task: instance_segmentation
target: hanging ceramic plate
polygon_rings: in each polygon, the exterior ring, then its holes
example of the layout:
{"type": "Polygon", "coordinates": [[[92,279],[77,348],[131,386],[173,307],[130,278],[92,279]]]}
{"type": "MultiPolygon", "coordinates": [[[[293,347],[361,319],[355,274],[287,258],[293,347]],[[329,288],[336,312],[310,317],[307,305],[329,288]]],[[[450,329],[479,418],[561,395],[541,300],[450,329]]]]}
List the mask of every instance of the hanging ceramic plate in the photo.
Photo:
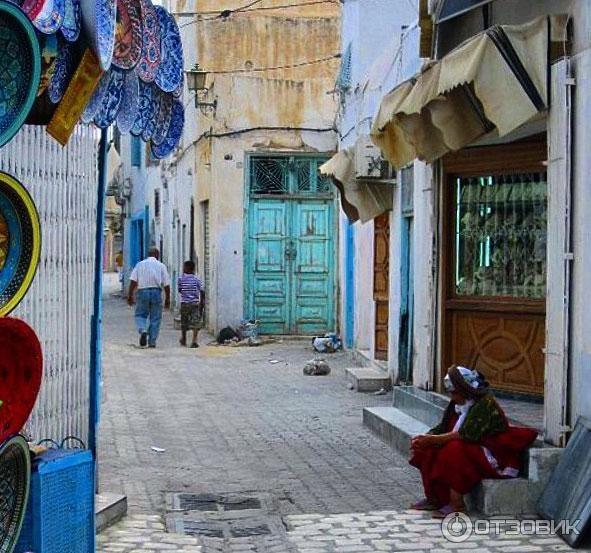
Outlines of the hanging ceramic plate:
{"type": "Polygon", "coordinates": [[[161,60],[155,80],[160,89],[166,92],[171,92],[178,88],[182,83],[183,71],[183,53],[181,39],[179,29],[175,20],[165,9],[160,6],[156,6],[160,28],[161,40],[161,60]]]}
{"type": "Polygon", "coordinates": [[[62,39],[59,45],[59,50],[54,72],[48,87],[48,96],[51,102],[55,104],[60,102],[74,71],[74,58],[71,44],[62,39]]]}
{"type": "Polygon", "coordinates": [[[7,143],[22,126],[32,107],[39,87],[41,68],[40,46],[34,29],[27,17],[18,6],[3,0],[0,4],[0,35],[2,39],[0,43],[0,147],[7,143]]]}
{"type": "Polygon", "coordinates": [[[54,34],[61,28],[65,14],[65,0],[45,0],[42,9],[32,21],[34,26],[41,32],[45,34],[54,34]]]}
{"type": "Polygon", "coordinates": [[[34,278],[39,260],[41,239],[39,217],[34,202],[22,184],[13,177],[0,171],[0,317],[6,315],[18,305],[26,293],[34,278]]]}
{"type": "Polygon", "coordinates": [[[42,10],[47,0],[24,0],[20,5],[22,9],[28,17],[30,21],[33,21],[39,14],[42,10]]]}
{"type": "Polygon", "coordinates": [[[97,56],[102,69],[106,71],[110,68],[113,56],[115,36],[116,14],[116,0],[80,0],[83,27],[90,38],[90,43],[93,50],[97,56]]]}
{"type": "Polygon", "coordinates": [[[110,77],[110,72],[105,72],[101,78],[100,81],[92,95],[81,116],[80,119],[83,123],[88,124],[92,122],[102,102],[102,99],[107,89],[110,77]]]}
{"type": "Polygon", "coordinates": [[[117,0],[117,13],[116,34],[113,58],[112,62],[115,67],[128,70],[133,69],[138,63],[141,57],[142,45],[142,29],[141,12],[139,0],[117,0]]]}
{"type": "Polygon", "coordinates": [[[61,29],[61,33],[67,41],[72,42],[77,41],[80,35],[81,25],[81,13],[80,0],[65,0],[64,18],[61,29]]]}
{"type": "Polygon", "coordinates": [[[182,135],[184,124],[184,109],[182,104],[178,101],[174,101],[172,106],[170,123],[166,139],[159,145],[151,144],[151,151],[153,156],[157,159],[162,159],[170,155],[177,147],[180,141],[182,135]]]}
{"type": "Polygon", "coordinates": [[[117,116],[123,98],[125,78],[125,72],[114,67],[112,67],[110,71],[109,83],[108,84],[100,105],[94,117],[94,123],[100,128],[106,128],[114,122],[117,116]]]}
{"type": "Polygon", "coordinates": [[[41,383],[43,363],[41,345],[33,329],[23,321],[10,317],[0,318],[0,395],[3,403],[0,412],[0,444],[9,437],[20,432],[27,421],[35,404],[41,383]]]}
{"type": "Polygon", "coordinates": [[[47,89],[52,79],[55,72],[58,54],[58,44],[57,35],[42,35],[41,40],[42,44],[41,57],[41,75],[39,87],[37,93],[38,97],[42,95],[47,89]]]}
{"type": "Polygon", "coordinates": [[[152,143],[156,145],[161,145],[167,137],[167,134],[170,123],[173,101],[173,95],[166,93],[161,93],[158,115],[157,114],[156,123],[151,139],[152,143]]]}
{"type": "Polygon", "coordinates": [[[116,121],[118,129],[122,133],[128,133],[131,129],[135,120],[138,109],[139,97],[139,80],[136,71],[128,71],[125,75],[125,81],[123,87],[123,96],[116,121]]]}
{"type": "Polygon", "coordinates": [[[17,543],[25,516],[30,487],[31,467],[29,447],[24,438],[20,436],[14,436],[0,446],[0,489],[2,493],[0,497],[0,553],[12,552],[17,543]]]}
{"type": "Polygon", "coordinates": [[[148,105],[145,122],[141,136],[145,143],[149,141],[155,129],[160,107],[162,92],[154,85],[150,85],[152,88],[152,92],[150,104],[148,105]]]}
{"type": "Polygon", "coordinates": [[[139,78],[146,82],[153,82],[156,76],[160,62],[161,52],[160,26],[157,13],[150,0],[140,0],[143,27],[142,28],[142,50],[140,60],[137,67],[137,71],[139,78]]]}
{"type": "Polygon", "coordinates": [[[140,136],[147,123],[148,119],[153,103],[152,94],[153,96],[153,89],[152,85],[140,81],[139,94],[138,108],[136,116],[130,132],[134,136],[140,136]]]}

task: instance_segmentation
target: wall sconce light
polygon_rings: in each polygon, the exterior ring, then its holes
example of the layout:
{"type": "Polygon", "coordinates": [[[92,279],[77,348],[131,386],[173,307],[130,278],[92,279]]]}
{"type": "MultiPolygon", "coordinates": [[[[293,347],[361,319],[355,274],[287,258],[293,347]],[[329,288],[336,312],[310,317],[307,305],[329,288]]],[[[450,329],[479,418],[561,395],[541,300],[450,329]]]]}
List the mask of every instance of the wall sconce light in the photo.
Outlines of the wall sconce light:
{"type": "Polygon", "coordinates": [[[204,102],[200,100],[200,93],[204,93],[206,97],[209,90],[206,85],[207,76],[207,72],[201,69],[198,64],[195,64],[193,68],[187,71],[186,70],[187,83],[189,91],[194,92],[195,106],[205,113],[205,110],[210,109],[214,111],[217,109],[217,98],[212,102],[204,102]]]}

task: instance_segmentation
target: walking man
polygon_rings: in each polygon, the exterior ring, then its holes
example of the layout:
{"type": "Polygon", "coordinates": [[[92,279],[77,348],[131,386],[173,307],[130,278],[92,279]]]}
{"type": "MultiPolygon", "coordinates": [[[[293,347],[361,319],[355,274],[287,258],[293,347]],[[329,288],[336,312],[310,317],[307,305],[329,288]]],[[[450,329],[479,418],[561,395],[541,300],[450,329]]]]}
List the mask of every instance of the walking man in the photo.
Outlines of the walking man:
{"type": "Polygon", "coordinates": [[[151,348],[155,348],[160,328],[163,307],[162,300],[162,289],[165,293],[164,308],[170,309],[170,278],[166,266],[159,261],[160,251],[156,248],[150,248],[148,257],[136,265],[131,274],[128,298],[128,305],[136,304],[135,315],[135,322],[140,336],[139,343],[143,348],[147,345],[151,348]]]}

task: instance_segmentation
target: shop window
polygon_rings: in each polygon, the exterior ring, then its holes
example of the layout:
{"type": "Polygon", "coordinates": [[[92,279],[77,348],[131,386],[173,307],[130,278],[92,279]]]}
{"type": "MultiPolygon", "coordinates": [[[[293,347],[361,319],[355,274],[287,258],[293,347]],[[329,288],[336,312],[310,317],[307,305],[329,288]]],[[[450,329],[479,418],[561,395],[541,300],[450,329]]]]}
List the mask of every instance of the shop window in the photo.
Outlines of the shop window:
{"type": "Polygon", "coordinates": [[[155,218],[159,218],[160,217],[161,207],[160,194],[160,190],[155,188],[154,193],[154,210],[155,218]]]}
{"type": "Polygon", "coordinates": [[[546,292],[547,193],[546,173],[521,173],[492,176],[458,178],[454,179],[456,220],[455,229],[455,292],[457,296],[519,297],[536,299],[543,298],[546,292]]]}

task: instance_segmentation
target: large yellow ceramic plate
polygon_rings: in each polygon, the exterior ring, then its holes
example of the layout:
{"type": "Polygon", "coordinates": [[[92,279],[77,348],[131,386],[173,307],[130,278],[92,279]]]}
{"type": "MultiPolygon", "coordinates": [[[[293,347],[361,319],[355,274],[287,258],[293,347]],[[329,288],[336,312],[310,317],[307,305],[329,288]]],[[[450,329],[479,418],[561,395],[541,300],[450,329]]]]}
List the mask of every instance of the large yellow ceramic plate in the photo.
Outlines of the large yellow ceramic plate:
{"type": "Polygon", "coordinates": [[[19,181],[7,173],[0,172],[0,316],[4,316],[11,312],[20,302],[27,292],[34,278],[39,262],[41,246],[41,237],[39,216],[35,205],[29,193],[19,181]]]}

